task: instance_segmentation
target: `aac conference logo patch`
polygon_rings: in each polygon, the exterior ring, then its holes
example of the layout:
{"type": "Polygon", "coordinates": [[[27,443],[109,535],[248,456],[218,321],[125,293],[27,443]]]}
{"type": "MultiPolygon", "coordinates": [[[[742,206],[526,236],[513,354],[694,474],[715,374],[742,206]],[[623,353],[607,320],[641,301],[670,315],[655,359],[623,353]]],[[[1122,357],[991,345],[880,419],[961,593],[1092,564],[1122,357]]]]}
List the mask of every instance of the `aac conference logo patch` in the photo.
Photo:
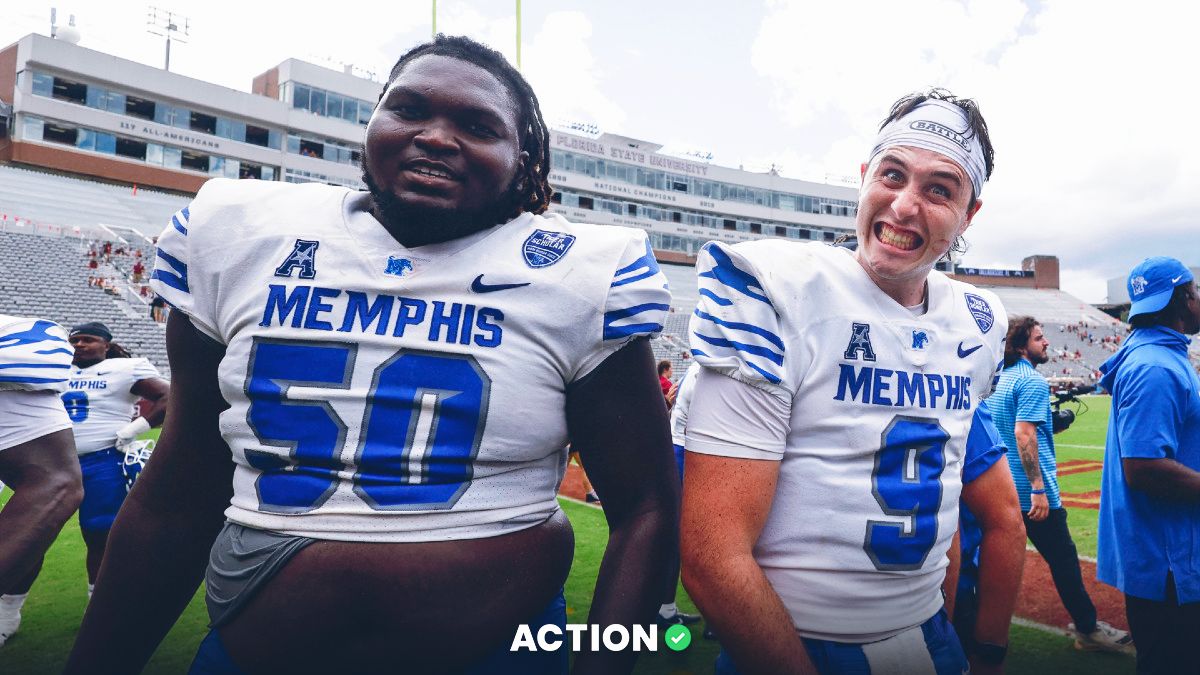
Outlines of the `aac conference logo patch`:
{"type": "Polygon", "coordinates": [[[530,268],[541,268],[551,266],[565,256],[575,241],[577,236],[564,233],[537,229],[524,241],[523,248],[524,260],[530,268]]]}
{"type": "Polygon", "coordinates": [[[994,314],[988,302],[980,296],[965,292],[964,296],[969,310],[972,316],[983,333],[988,333],[994,324],[994,314]]]}

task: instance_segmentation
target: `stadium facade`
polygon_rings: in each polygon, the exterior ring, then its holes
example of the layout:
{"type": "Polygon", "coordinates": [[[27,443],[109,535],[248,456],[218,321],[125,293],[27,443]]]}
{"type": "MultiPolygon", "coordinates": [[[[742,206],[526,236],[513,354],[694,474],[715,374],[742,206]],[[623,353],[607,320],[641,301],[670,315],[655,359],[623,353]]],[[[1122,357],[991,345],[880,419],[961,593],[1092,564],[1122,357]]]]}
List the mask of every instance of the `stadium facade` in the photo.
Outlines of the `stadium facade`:
{"type": "MultiPolygon", "coordinates": [[[[212,176],[323,183],[360,187],[359,146],[381,83],[290,58],[254,78],[250,92],[237,91],[32,33],[0,51],[0,93],[7,130],[0,142],[0,161],[192,194],[212,176]]],[[[662,153],[660,145],[615,134],[598,134],[579,129],[552,129],[552,184],[558,189],[552,209],[575,221],[632,226],[646,230],[661,261],[691,264],[700,246],[708,240],[735,242],[769,237],[830,242],[853,229],[857,194],[853,187],[789,179],[772,172],[756,173],[662,153]]]]}

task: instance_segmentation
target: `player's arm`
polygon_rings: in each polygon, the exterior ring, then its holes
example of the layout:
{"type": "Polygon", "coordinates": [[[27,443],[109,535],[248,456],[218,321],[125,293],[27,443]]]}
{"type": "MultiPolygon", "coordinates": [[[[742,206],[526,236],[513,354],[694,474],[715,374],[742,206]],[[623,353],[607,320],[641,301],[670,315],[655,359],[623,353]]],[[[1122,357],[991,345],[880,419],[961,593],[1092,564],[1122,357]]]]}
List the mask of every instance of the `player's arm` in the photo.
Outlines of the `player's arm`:
{"type": "Polygon", "coordinates": [[[956,531],[947,553],[948,564],[942,587],[945,607],[948,617],[954,618],[955,604],[957,597],[957,591],[961,570],[962,553],[961,548],[961,528],[956,531]]]}
{"type": "Polygon", "coordinates": [[[1186,422],[1186,403],[1193,393],[1173,372],[1161,367],[1150,367],[1135,371],[1122,380],[1112,414],[1116,417],[1116,430],[1120,445],[1122,467],[1126,484],[1132,488],[1160,498],[1187,503],[1200,503],[1200,473],[1174,459],[1180,445],[1178,432],[1186,422]]]}
{"type": "Polygon", "coordinates": [[[740,673],[816,673],[784,605],[753,557],[752,549],[766,521],[773,500],[780,465],[778,461],[735,458],[689,452],[687,459],[681,529],[682,552],[682,576],[684,585],[733,658],[740,673]]]}
{"type": "MultiPolygon", "coordinates": [[[[12,488],[14,493],[0,513],[0,594],[27,575],[36,565],[82,500],[81,474],[71,429],[63,429],[0,451],[0,481],[12,488]]],[[[25,396],[25,392],[2,392],[0,395],[25,396]]]]}
{"type": "MultiPolygon", "coordinates": [[[[978,608],[973,638],[975,642],[1002,645],[1008,645],[1009,627],[1019,591],[1024,560],[1026,535],[1015,488],[1007,462],[998,461],[977,478],[963,486],[962,500],[975,516],[982,533],[979,555],[978,608]]],[[[972,658],[973,672],[977,665],[972,658]]]]}
{"type": "MultiPolygon", "coordinates": [[[[654,617],[671,553],[678,541],[678,479],[671,448],[669,420],[648,340],[638,339],[616,351],[582,379],[567,389],[567,419],[572,451],[578,452],[592,485],[601,498],[609,528],[609,539],[598,575],[588,622],[599,626],[645,624],[654,617]]],[[[620,673],[632,670],[637,654],[629,650],[578,654],[574,673],[620,673]]]]}
{"type": "Polygon", "coordinates": [[[139,672],[192,597],[202,579],[210,546],[223,523],[223,513],[232,495],[232,460],[218,429],[218,414],[227,407],[219,392],[217,369],[225,349],[197,331],[183,312],[171,313],[166,335],[176,394],[170,397],[167,421],[153,456],[125,502],[109,536],[107,550],[95,590],[66,668],[67,673],[139,672]]]}
{"type": "Polygon", "coordinates": [[[131,387],[131,392],[151,402],[151,409],[143,416],[151,427],[161,426],[165,417],[170,389],[169,383],[159,378],[147,378],[138,381],[131,387]]]}

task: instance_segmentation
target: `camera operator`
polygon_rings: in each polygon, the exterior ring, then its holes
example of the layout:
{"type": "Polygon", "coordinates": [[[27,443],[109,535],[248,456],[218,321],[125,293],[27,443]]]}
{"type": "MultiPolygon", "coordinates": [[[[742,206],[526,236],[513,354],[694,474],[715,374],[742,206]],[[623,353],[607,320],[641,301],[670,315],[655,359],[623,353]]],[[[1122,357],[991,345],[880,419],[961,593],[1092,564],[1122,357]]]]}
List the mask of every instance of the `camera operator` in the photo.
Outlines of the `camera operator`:
{"type": "Polygon", "coordinates": [[[1127,633],[1097,619],[1096,610],[1083,584],[1076,547],[1067,526],[1067,513],[1060,501],[1053,436],[1054,426],[1047,380],[1035,370],[1035,366],[1047,362],[1049,344],[1039,322],[1031,317],[1014,317],[1010,322],[1004,354],[1004,366],[995,393],[988,400],[997,427],[1008,449],[1008,460],[1018,494],[1028,537],[1049,567],[1060,598],[1072,619],[1077,649],[1125,652],[1132,640],[1127,633]]]}

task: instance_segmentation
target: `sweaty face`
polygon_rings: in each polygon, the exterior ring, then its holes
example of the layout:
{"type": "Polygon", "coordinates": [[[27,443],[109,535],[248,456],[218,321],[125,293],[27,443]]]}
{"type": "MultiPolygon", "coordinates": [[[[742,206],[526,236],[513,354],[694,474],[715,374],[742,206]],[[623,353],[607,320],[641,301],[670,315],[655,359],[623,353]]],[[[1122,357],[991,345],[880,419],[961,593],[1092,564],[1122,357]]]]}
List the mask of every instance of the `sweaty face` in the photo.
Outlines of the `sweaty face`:
{"type": "Polygon", "coordinates": [[[927,150],[901,146],[887,149],[865,171],[860,195],[856,227],[858,242],[856,257],[878,286],[893,296],[918,294],[914,301],[919,301],[925,279],[938,260],[946,254],[956,237],[966,230],[979,205],[978,201],[973,211],[967,212],[973,188],[966,174],[960,166],[943,155],[927,150]]]}
{"type": "Polygon", "coordinates": [[[109,346],[109,342],[99,337],[90,335],[76,335],[68,338],[75,351],[73,361],[77,365],[87,365],[104,360],[109,346]]]}
{"type": "Polygon", "coordinates": [[[367,127],[363,161],[364,179],[374,196],[376,216],[397,239],[410,246],[453,239],[496,224],[511,214],[515,204],[511,191],[526,156],[521,152],[518,128],[519,108],[505,85],[488,71],[460,59],[428,54],[411,61],[388,86],[367,127]]]}
{"type": "Polygon", "coordinates": [[[1195,281],[1189,283],[1189,288],[1185,293],[1185,307],[1183,319],[1183,333],[1190,335],[1200,333],[1200,292],[1195,281]]]}
{"type": "Polygon", "coordinates": [[[1035,326],[1031,331],[1027,345],[1024,351],[1027,359],[1035,366],[1049,361],[1049,343],[1045,336],[1041,326],[1035,326]]]}

